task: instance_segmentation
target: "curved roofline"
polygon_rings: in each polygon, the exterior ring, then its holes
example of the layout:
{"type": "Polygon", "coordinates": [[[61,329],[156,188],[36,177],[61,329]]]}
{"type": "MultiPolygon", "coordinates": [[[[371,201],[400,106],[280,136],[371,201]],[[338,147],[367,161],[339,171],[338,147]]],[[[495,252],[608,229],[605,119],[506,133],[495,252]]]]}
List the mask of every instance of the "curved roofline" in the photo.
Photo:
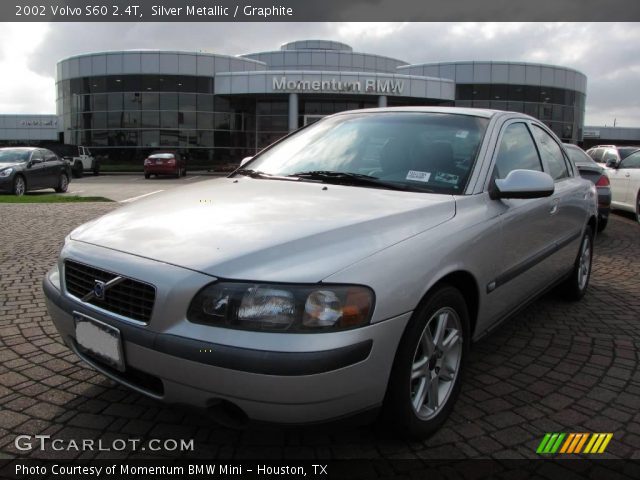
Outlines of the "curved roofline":
{"type": "Polygon", "coordinates": [[[406,64],[395,68],[400,68],[408,66],[412,66],[408,62],[395,58],[383,55],[377,55],[379,54],[361,52],[351,51],[330,50],[318,49],[310,49],[308,50],[275,50],[256,52],[249,53],[240,55],[240,57],[244,57],[250,55],[256,55],[277,53],[280,54],[296,52],[325,52],[338,54],[339,53],[343,54],[356,55],[366,55],[391,60],[406,64]]]}
{"type": "Polygon", "coordinates": [[[350,110],[334,113],[332,116],[355,114],[365,112],[372,113],[408,112],[412,113],[416,112],[429,113],[445,113],[490,118],[496,115],[502,114],[515,113],[506,111],[498,110],[474,108],[452,107],[428,106],[409,106],[401,107],[390,107],[350,110]]]}
{"type": "Polygon", "coordinates": [[[491,64],[514,65],[536,66],[561,69],[567,71],[571,71],[587,77],[583,72],[573,68],[555,64],[550,64],[533,62],[517,61],[503,61],[481,60],[470,60],[466,61],[440,62],[430,62],[405,65],[396,68],[401,69],[412,67],[435,66],[451,65],[474,64],[491,64]]]}
{"type": "Polygon", "coordinates": [[[57,63],[61,63],[72,59],[102,55],[135,53],[168,54],[177,54],[214,57],[222,57],[232,59],[239,59],[245,61],[254,63],[263,66],[268,66],[265,62],[260,61],[242,56],[243,55],[230,55],[206,52],[202,52],[179,50],[166,50],[144,49],[131,49],[129,50],[110,50],[79,54],[60,59],[57,63]]]}

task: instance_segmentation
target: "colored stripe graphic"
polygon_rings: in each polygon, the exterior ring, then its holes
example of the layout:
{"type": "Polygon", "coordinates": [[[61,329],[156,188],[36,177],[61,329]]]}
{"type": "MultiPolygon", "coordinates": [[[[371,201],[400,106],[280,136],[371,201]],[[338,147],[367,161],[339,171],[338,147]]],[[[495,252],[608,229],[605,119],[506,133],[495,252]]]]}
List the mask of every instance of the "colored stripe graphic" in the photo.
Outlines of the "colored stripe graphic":
{"type": "Polygon", "coordinates": [[[582,453],[589,454],[602,454],[606,449],[614,434],[610,433],[571,433],[567,434],[563,433],[546,433],[535,452],[539,454],[553,454],[557,453],[564,454],[578,454],[582,453]]]}

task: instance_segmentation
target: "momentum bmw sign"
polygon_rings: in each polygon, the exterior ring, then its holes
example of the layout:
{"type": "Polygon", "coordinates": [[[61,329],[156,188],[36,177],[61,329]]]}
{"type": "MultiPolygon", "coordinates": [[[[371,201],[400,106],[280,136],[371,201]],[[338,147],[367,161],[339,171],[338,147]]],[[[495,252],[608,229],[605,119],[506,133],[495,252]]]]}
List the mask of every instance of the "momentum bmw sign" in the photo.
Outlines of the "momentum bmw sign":
{"type": "Polygon", "coordinates": [[[274,91],[324,92],[359,93],[392,94],[402,94],[404,90],[405,81],[401,80],[381,79],[367,79],[363,81],[357,80],[338,80],[334,78],[327,80],[288,80],[286,76],[281,76],[280,78],[274,77],[272,87],[274,91]]]}

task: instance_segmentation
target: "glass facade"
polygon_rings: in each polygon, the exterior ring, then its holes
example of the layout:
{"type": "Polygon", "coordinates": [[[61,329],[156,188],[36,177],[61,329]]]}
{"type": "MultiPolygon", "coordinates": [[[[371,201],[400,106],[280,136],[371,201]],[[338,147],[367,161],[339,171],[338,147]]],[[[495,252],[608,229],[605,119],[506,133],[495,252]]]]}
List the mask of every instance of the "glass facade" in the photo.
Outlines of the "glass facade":
{"type": "Polygon", "coordinates": [[[552,87],[524,85],[502,84],[456,84],[456,106],[466,107],[487,108],[522,112],[539,119],[544,123],[560,138],[565,142],[571,142],[575,143],[582,138],[582,126],[584,122],[585,101],[586,95],[577,91],[552,87]]]}
{"type": "MultiPolygon", "coordinates": [[[[180,150],[188,159],[191,169],[209,169],[224,170],[233,169],[243,157],[250,156],[289,133],[288,114],[288,94],[254,95],[214,95],[214,79],[179,75],[111,75],[75,78],[57,82],[58,103],[61,107],[65,143],[88,146],[107,168],[141,169],[143,159],[152,152],[158,150],[180,150]]],[[[299,95],[298,127],[314,119],[346,110],[377,107],[377,96],[299,95]]],[[[388,106],[452,104],[447,102],[391,97],[388,106]]]]}

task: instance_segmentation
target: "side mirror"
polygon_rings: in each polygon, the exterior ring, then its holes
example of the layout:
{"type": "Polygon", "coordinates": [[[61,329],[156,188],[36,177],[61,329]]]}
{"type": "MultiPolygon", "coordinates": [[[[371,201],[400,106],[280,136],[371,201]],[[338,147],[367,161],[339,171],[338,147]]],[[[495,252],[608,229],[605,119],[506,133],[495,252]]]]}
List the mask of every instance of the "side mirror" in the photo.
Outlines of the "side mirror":
{"type": "Polygon", "coordinates": [[[549,174],[542,172],[530,170],[517,169],[510,172],[505,179],[495,179],[495,187],[491,194],[491,198],[516,198],[523,199],[547,197],[554,193],[554,181],[549,174]]]}
{"type": "Polygon", "coordinates": [[[250,161],[253,157],[249,156],[242,159],[240,163],[240,167],[244,166],[244,165],[250,161]]]}
{"type": "Polygon", "coordinates": [[[606,167],[611,168],[617,168],[618,165],[615,159],[608,159],[606,163],[606,167]]]}

